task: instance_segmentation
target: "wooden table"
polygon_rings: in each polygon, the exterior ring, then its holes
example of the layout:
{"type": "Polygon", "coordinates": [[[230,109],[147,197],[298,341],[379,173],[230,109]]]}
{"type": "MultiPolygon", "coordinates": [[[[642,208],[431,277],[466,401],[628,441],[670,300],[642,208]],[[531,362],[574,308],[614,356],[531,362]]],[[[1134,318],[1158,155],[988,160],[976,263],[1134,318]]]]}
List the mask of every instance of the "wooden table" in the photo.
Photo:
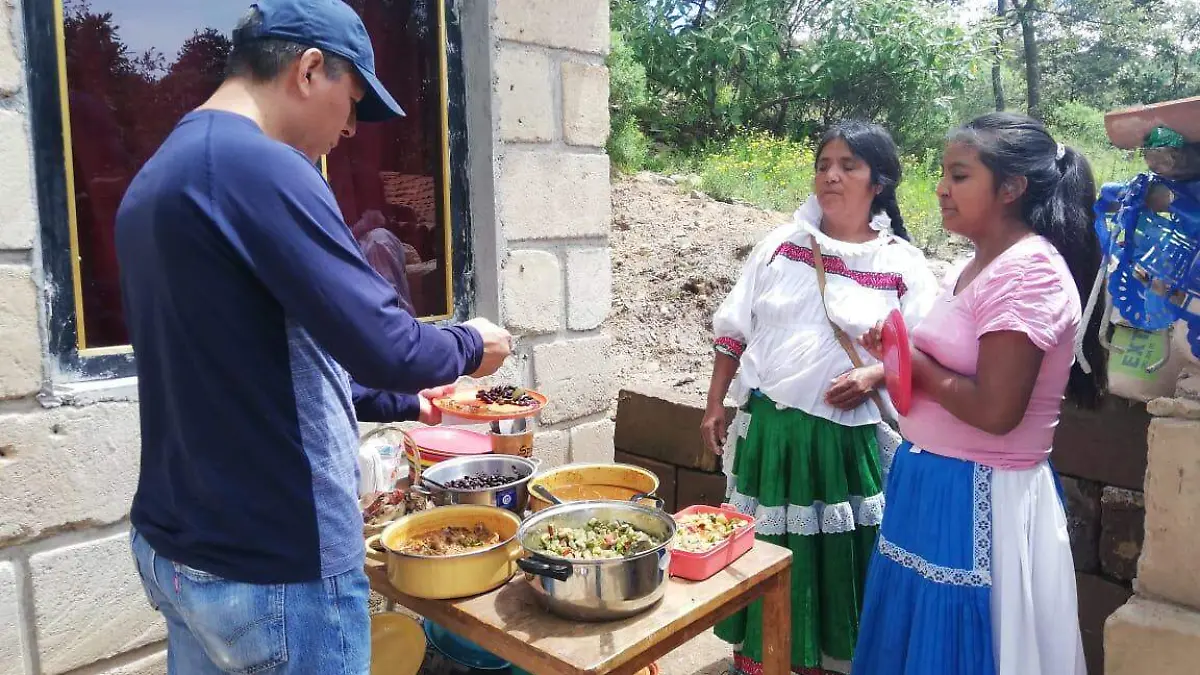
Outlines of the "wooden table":
{"type": "Polygon", "coordinates": [[[373,563],[366,568],[374,591],[535,675],[632,675],[762,596],[764,600],[764,674],[788,675],[791,650],[790,591],[791,551],[759,540],[752,550],[724,570],[701,583],[670,578],[664,599],[650,611],[622,621],[591,623],[563,620],[545,611],[521,573],[496,591],[471,598],[448,601],[415,598],[399,593],[387,581],[383,566],[373,563]]]}

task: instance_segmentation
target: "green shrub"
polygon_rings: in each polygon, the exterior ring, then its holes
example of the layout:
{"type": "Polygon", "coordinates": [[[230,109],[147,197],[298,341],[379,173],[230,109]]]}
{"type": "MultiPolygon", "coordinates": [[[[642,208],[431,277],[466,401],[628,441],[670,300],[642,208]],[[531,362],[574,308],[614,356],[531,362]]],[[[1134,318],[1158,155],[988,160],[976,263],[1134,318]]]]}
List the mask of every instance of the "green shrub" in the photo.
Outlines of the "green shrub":
{"type": "Polygon", "coordinates": [[[649,154],[649,141],[634,118],[626,118],[620,126],[611,129],[607,145],[607,149],[611,162],[618,172],[629,174],[638,172],[647,167],[649,154]]]}
{"type": "Polygon", "coordinates": [[[897,192],[900,208],[912,241],[917,246],[929,254],[935,253],[948,240],[948,235],[942,226],[936,189],[940,176],[940,168],[936,162],[936,154],[932,150],[923,158],[903,157],[903,178],[897,192]]]}
{"type": "Polygon", "coordinates": [[[610,136],[607,147],[612,162],[618,171],[629,173],[639,171],[645,167],[649,153],[649,142],[638,121],[646,114],[650,101],[648,93],[645,69],[637,59],[619,31],[613,31],[611,35],[611,47],[607,62],[610,74],[610,136]]]}
{"type": "Polygon", "coordinates": [[[1085,147],[1096,148],[1110,145],[1104,125],[1104,113],[1081,103],[1068,101],[1050,107],[1046,112],[1046,123],[1055,135],[1073,139],[1085,147]]]}
{"type": "Polygon", "coordinates": [[[812,147],[807,144],[777,138],[765,133],[742,133],[725,142],[712,145],[695,159],[693,170],[701,176],[703,189],[715,198],[728,201],[742,200],[764,208],[789,212],[797,207],[811,191],[814,161],[812,147]]]}

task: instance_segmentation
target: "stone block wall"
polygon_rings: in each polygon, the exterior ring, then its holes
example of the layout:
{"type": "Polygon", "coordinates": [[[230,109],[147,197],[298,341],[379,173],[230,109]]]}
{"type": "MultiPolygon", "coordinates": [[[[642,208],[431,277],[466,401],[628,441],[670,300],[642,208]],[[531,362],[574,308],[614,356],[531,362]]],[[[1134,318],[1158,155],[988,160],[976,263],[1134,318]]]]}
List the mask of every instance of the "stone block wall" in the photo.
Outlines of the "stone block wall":
{"type": "MultiPolygon", "coordinates": [[[[623,389],[619,392],[615,432],[615,443],[618,461],[642,467],[656,474],[660,481],[659,495],[666,503],[665,508],[674,512],[696,504],[719,505],[724,501],[727,483],[720,458],[708,451],[701,437],[700,428],[704,410],[670,390],[649,386],[637,388],[623,389]]],[[[726,416],[731,420],[735,410],[729,409],[726,416]]]]}
{"type": "Polygon", "coordinates": [[[72,673],[86,667],[90,673],[136,675],[165,672],[164,625],[143,598],[127,546],[127,510],[135,487],[138,449],[137,405],[126,397],[129,382],[109,382],[90,405],[61,405],[52,392],[40,317],[42,303],[50,291],[42,286],[37,235],[38,227],[20,7],[12,0],[0,0],[0,673],[7,675],[72,673]]]}
{"type": "MultiPolygon", "coordinates": [[[[541,387],[557,400],[539,423],[536,452],[551,464],[613,458],[613,422],[606,417],[614,393],[604,354],[610,343],[600,330],[612,298],[607,239],[610,215],[608,159],[603,151],[608,127],[607,93],[608,3],[604,0],[450,0],[463,17],[472,221],[475,256],[476,313],[501,320],[518,334],[517,355],[497,379],[541,387]]],[[[140,426],[132,379],[63,387],[48,359],[41,316],[43,301],[57,291],[42,284],[20,3],[46,0],[0,0],[0,675],[148,675],[165,673],[164,624],[146,603],[128,549],[128,509],[136,483],[140,426]]]]}
{"type": "Polygon", "coordinates": [[[552,402],[539,418],[534,452],[551,464],[573,461],[613,461],[613,422],[607,417],[614,393],[607,355],[613,344],[601,329],[611,307],[611,269],[608,241],[611,213],[609,161],[604,149],[608,133],[608,72],[604,62],[609,46],[609,6],[604,0],[495,0],[490,52],[493,65],[494,205],[499,231],[502,298],[501,311],[505,325],[517,336],[518,366],[509,377],[546,394],[552,402]]]}
{"type": "Polygon", "coordinates": [[[1109,618],[1105,631],[1106,672],[1110,675],[1131,675],[1145,673],[1179,675],[1194,673],[1200,660],[1200,554],[1200,539],[1196,536],[1200,523],[1200,402],[1183,399],[1158,399],[1150,403],[1149,411],[1157,416],[1150,425],[1148,469],[1145,481],[1145,536],[1143,550],[1137,567],[1136,596],[1109,618]]]}
{"type": "Polygon", "coordinates": [[[1131,597],[1143,540],[1144,502],[1142,491],[1147,459],[1147,433],[1151,419],[1145,405],[1110,396],[1099,410],[1081,410],[1066,404],[1056,436],[1052,461],[1062,480],[1067,506],[1067,513],[1080,602],[1079,614],[1089,672],[1101,673],[1104,667],[1104,627],[1106,619],[1131,597]]]}

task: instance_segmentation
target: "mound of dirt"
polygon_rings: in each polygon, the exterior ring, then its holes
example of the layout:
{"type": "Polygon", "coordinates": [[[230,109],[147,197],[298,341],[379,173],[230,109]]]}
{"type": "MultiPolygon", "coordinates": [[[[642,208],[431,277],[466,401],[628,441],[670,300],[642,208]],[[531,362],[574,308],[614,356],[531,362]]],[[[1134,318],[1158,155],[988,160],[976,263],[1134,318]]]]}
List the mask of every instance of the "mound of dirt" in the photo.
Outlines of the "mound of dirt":
{"type": "Polygon", "coordinates": [[[610,239],[613,273],[613,308],[606,328],[614,337],[618,383],[622,386],[646,383],[671,387],[701,403],[705,398],[712,359],[711,316],[735,282],[752,247],[771,230],[790,219],[790,215],[747,206],[719,202],[666,177],[642,174],[616,182],[611,189],[614,219],[610,239]]]}

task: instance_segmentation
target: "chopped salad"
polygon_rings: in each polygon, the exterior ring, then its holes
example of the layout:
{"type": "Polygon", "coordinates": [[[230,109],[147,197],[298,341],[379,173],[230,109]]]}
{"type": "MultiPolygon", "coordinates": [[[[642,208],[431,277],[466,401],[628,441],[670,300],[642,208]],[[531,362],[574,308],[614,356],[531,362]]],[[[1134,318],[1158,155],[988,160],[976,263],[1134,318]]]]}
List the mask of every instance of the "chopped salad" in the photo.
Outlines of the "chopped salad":
{"type": "Polygon", "coordinates": [[[628,523],[615,520],[603,521],[594,517],[582,528],[573,528],[550,525],[540,538],[541,551],[562,558],[581,560],[600,559],[615,559],[651,550],[662,544],[661,540],[637,529],[628,523]]]}
{"type": "Polygon", "coordinates": [[[685,552],[700,553],[710,550],[730,538],[739,530],[749,526],[749,521],[736,518],[730,518],[723,514],[705,513],[693,513],[677,519],[678,528],[674,548],[685,552]]]}

